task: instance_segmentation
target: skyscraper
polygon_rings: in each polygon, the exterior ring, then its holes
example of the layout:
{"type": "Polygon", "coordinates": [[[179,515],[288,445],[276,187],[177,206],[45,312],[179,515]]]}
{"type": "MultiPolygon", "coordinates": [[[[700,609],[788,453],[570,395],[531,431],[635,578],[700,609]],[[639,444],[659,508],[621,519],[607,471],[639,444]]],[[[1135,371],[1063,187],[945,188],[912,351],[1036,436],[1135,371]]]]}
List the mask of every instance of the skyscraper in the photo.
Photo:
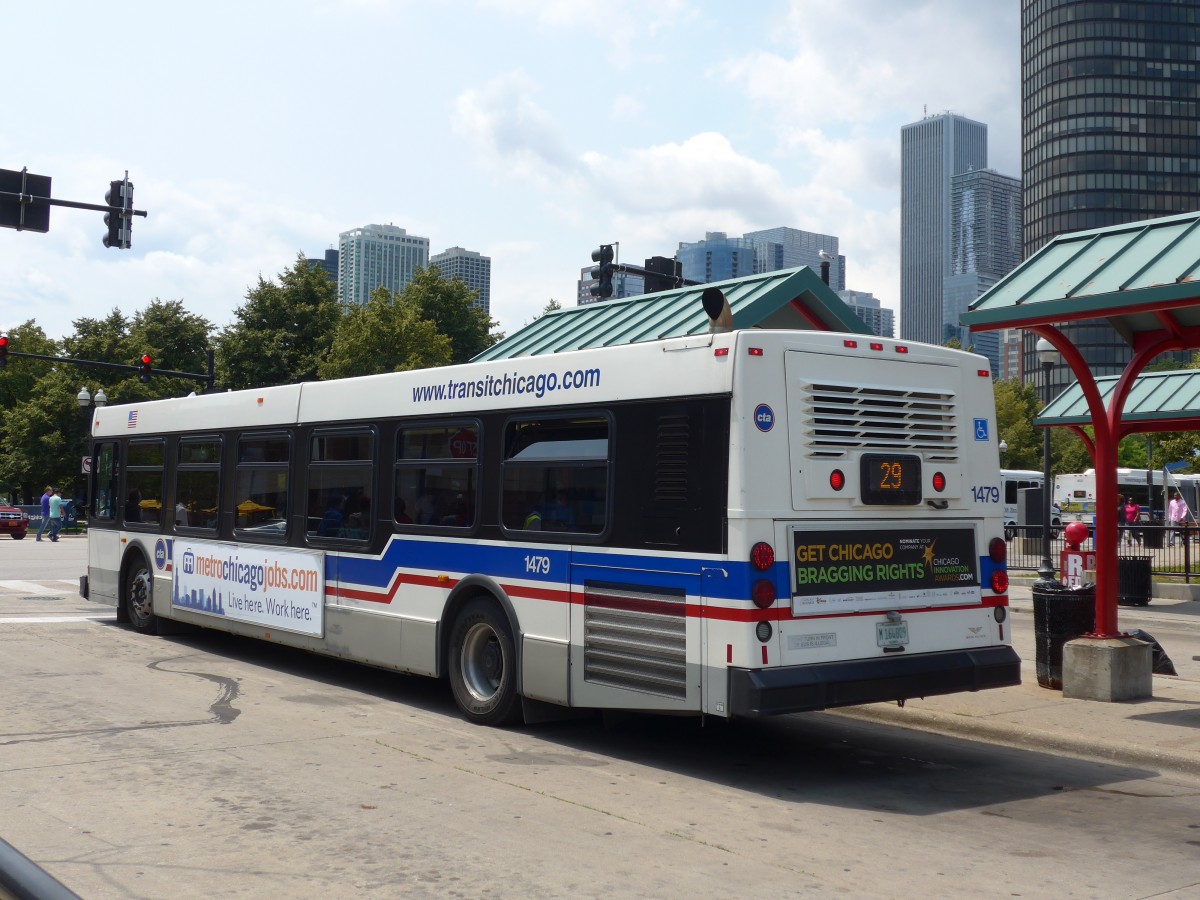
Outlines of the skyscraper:
{"type": "Polygon", "coordinates": [[[755,273],[805,266],[819,273],[822,260],[820,251],[825,251],[830,257],[829,286],[836,291],[845,290],[845,257],[839,254],[839,240],[836,236],[810,232],[788,227],[778,227],[745,233],[743,237],[753,245],[755,252],[755,273]]]}
{"type": "MultiPolygon", "coordinates": [[[[1172,0],[1123,0],[1119,4],[1086,0],[1022,0],[1022,166],[1025,258],[1029,257],[1058,234],[1196,210],[1200,204],[1200,13],[1195,2],[1172,0]]],[[[1101,321],[1062,326],[1066,336],[1075,344],[1095,375],[1118,374],[1130,358],[1129,346],[1101,321]]],[[[1054,369],[1051,384],[1054,395],[1074,379],[1065,364],[1054,369]]],[[[1037,372],[1033,335],[1025,334],[1025,372],[1037,372]]]]}
{"type": "Polygon", "coordinates": [[[950,272],[950,201],[952,177],[970,170],[987,168],[987,125],[947,112],[927,117],[901,128],[901,338],[937,344],[943,342],[943,280],[950,272]]]}
{"type": "Polygon", "coordinates": [[[332,282],[336,285],[338,278],[338,251],[335,249],[325,249],[323,259],[309,258],[306,260],[311,267],[320,269],[326,273],[332,282]]]}
{"type": "Polygon", "coordinates": [[[430,258],[430,265],[437,265],[444,278],[449,279],[457,277],[478,294],[474,303],[490,316],[490,275],[491,259],[477,252],[455,246],[435,255],[430,258]]]}
{"type": "Polygon", "coordinates": [[[868,292],[842,289],[836,292],[849,309],[878,336],[890,338],[894,336],[894,313],[892,309],[882,306],[880,301],[868,292]]]}
{"type": "Polygon", "coordinates": [[[998,332],[983,332],[973,336],[960,323],[960,317],[967,309],[970,303],[1015,268],[1021,262],[1021,185],[1019,180],[990,170],[971,170],[951,178],[950,268],[943,284],[943,342],[956,337],[963,348],[972,347],[990,359],[993,375],[1001,372],[1000,338],[998,332]]]}
{"type": "Polygon", "coordinates": [[[691,243],[679,242],[675,258],[681,263],[683,279],[704,283],[746,276],[756,273],[755,248],[750,241],[740,238],[729,238],[725,232],[707,232],[703,240],[691,243]]]}
{"type": "Polygon", "coordinates": [[[345,305],[365,305],[376,288],[382,286],[395,293],[401,291],[412,279],[416,269],[429,265],[429,239],[407,234],[406,230],[393,225],[372,224],[339,234],[338,300],[345,305]]]}

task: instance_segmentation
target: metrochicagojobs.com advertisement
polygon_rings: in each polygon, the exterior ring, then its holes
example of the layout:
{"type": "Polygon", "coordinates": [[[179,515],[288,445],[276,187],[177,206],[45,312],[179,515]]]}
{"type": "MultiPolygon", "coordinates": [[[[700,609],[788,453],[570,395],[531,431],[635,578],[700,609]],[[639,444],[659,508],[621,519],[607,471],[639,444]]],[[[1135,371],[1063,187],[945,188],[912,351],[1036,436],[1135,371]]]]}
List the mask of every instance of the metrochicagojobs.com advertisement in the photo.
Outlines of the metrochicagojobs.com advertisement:
{"type": "Polygon", "coordinates": [[[276,629],[323,637],[324,565],[323,554],[318,552],[180,540],[174,542],[172,606],[276,629]]]}

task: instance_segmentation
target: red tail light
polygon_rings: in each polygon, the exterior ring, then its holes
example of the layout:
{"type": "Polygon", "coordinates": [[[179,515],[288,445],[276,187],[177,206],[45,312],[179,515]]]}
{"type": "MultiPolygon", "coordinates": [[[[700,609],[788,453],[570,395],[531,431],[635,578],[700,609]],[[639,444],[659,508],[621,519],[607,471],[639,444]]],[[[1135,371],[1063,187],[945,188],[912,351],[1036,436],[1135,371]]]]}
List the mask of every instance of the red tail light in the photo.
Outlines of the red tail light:
{"type": "Polygon", "coordinates": [[[772,545],[766,542],[759,542],[752,546],[750,554],[750,562],[752,566],[756,571],[763,572],[767,571],[774,565],[775,559],[774,551],[772,545]]]}
{"type": "Polygon", "coordinates": [[[836,491],[841,491],[845,485],[845,477],[843,471],[836,469],[830,473],[829,482],[831,487],[836,491]]]}
{"type": "Polygon", "coordinates": [[[1006,593],[1009,585],[1009,578],[1005,570],[998,569],[993,571],[991,578],[991,588],[994,593],[1001,594],[1006,593]]]}
{"type": "Polygon", "coordinates": [[[773,582],[765,579],[760,579],[754,583],[752,587],[751,596],[755,606],[761,609],[766,609],[773,605],[776,599],[776,592],[773,582]]]}
{"type": "Polygon", "coordinates": [[[1007,559],[1007,545],[1002,538],[996,537],[991,540],[989,544],[989,558],[995,564],[1005,564],[1007,559]]]}

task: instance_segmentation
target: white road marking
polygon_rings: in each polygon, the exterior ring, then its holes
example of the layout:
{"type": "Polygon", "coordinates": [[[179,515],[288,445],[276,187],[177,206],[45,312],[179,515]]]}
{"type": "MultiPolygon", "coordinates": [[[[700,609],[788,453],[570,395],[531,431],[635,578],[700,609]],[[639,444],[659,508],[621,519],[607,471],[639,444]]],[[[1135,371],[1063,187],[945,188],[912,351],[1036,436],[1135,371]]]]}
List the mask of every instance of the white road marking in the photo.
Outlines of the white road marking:
{"type": "Polygon", "coordinates": [[[39,583],[30,581],[14,580],[0,580],[0,589],[5,589],[27,593],[40,594],[58,592],[61,590],[57,587],[51,588],[47,587],[44,583],[39,583]]]}

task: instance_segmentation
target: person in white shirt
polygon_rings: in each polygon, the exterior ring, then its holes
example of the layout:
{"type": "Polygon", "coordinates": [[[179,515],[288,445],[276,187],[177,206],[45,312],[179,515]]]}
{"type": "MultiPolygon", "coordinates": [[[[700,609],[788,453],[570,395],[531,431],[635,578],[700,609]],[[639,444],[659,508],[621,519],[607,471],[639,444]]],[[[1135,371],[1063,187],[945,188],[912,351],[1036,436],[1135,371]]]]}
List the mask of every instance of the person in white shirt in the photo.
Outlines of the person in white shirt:
{"type": "Polygon", "coordinates": [[[1185,534],[1184,529],[1188,520],[1191,516],[1190,510],[1177,489],[1173,495],[1168,505],[1168,517],[1169,525],[1174,529],[1171,534],[1170,545],[1174,546],[1177,537],[1185,534]]]}

